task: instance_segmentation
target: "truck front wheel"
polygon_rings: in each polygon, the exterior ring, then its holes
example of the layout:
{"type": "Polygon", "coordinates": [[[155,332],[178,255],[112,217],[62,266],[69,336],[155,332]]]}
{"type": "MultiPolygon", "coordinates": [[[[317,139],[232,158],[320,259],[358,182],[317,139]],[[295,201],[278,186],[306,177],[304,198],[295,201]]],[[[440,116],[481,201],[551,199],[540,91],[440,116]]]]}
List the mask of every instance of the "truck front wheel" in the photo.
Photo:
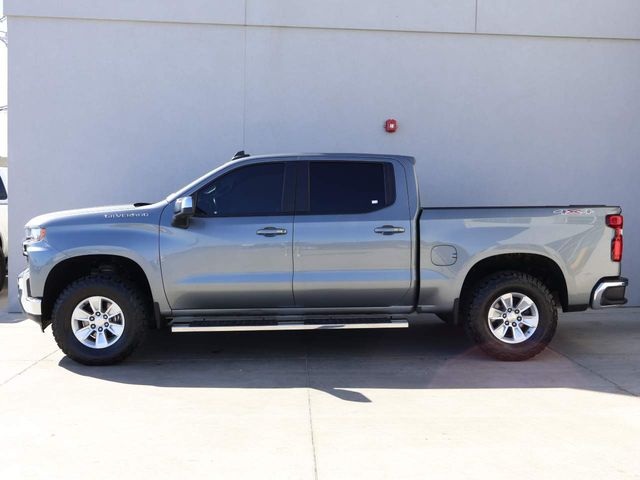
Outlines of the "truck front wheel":
{"type": "Polygon", "coordinates": [[[67,356],[80,363],[87,365],[107,365],[122,361],[137,347],[144,337],[146,312],[145,303],[134,285],[111,276],[89,276],[77,280],[69,285],[60,295],[53,309],[52,316],[52,330],[57,344],[67,356]]]}
{"type": "Polygon", "coordinates": [[[557,310],[551,293],[544,283],[535,277],[521,272],[509,271],[494,274],[483,279],[475,288],[465,306],[466,317],[465,326],[470,337],[484,352],[498,359],[508,361],[521,361],[537,355],[549,344],[556,330],[557,324],[557,310]]]}

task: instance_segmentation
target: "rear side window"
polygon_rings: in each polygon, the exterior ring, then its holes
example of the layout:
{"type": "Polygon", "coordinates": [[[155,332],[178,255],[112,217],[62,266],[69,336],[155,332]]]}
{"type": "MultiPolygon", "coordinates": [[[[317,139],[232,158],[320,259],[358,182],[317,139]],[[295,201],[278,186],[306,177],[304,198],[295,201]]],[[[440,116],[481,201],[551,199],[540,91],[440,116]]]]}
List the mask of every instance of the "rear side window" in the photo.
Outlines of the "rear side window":
{"type": "Polygon", "coordinates": [[[334,214],[365,213],[381,209],[392,204],[395,200],[395,183],[392,164],[384,162],[309,162],[309,214],[334,214]]]}
{"type": "Polygon", "coordinates": [[[196,201],[197,215],[206,217],[272,215],[277,215],[283,213],[283,203],[285,168],[284,162],[251,165],[234,170],[216,179],[198,192],[196,201]]]}
{"type": "Polygon", "coordinates": [[[0,200],[7,200],[7,192],[3,181],[1,177],[0,179],[0,200]]]}

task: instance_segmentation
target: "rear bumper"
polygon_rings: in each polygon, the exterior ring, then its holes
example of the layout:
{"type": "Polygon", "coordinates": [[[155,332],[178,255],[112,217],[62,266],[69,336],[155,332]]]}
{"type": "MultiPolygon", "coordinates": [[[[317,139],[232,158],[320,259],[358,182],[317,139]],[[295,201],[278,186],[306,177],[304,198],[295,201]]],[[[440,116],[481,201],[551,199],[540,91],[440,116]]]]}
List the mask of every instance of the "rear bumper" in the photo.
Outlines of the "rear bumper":
{"type": "Polygon", "coordinates": [[[28,268],[18,275],[18,288],[21,307],[25,314],[31,319],[41,324],[41,317],[42,313],[41,308],[41,299],[32,297],[29,296],[29,285],[30,273],[28,268]]]}
{"type": "Polygon", "coordinates": [[[625,295],[626,288],[628,284],[628,279],[621,277],[615,278],[607,278],[600,280],[593,290],[591,301],[591,308],[598,309],[613,307],[625,305],[627,302],[625,295]]]}

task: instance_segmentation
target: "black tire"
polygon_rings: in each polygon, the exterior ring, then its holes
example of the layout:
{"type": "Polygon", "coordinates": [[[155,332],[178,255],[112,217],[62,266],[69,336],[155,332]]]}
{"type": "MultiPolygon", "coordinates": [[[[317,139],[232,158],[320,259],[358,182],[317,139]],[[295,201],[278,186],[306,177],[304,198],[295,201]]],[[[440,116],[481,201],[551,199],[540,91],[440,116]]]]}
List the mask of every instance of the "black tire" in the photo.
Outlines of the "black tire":
{"type": "Polygon", "coordinates": [[[470,294],[463,308],[466,330],[471,339],[487,354],[497,359],[505,361],[520,361],[528,359],[540,353],[549,344],[555,333],[557,326],[558,312],[552,294],[544,283],[535,277],[524,273],[513,271],[507,271],[494,274],[485,278],[479,282],[470,294]],[[538,312],[538,325],[529,338],[520,343],[510,344],[498,339],[491,331],[488,320],[489,309],[498,297],[509,292],[518,292],[528,296],[536,305],[538,312]]]}
{"type": "Polygon", "coordinates": [[[7,268],[7,264],[6,259],[3,252],[2,253],[1,246],[0,247],[0,290],[1,292],[4,287],[6,282],[7,268]]]}
{"type": "Polygon", "coordinates": [[[75,281],[65,288],[56,301],[52,314],[52,328],[54,337],[58,345],[67,356],[80,363],[87,365],[108,365],[120,362],[130,355],[133,351],[142,341],[146,332],[148,309],[142,296],[134,285],[121,279],[110,276],[88,276],[75,281]],[[124,329],[120,338],[112,345],[105,348],[97,349],[86,346],[77,339],[71,327],[71,317],[76,306],[83,300],[89,297],[98,295],[112,299],[121,309],[125,319],[124,329]]]}

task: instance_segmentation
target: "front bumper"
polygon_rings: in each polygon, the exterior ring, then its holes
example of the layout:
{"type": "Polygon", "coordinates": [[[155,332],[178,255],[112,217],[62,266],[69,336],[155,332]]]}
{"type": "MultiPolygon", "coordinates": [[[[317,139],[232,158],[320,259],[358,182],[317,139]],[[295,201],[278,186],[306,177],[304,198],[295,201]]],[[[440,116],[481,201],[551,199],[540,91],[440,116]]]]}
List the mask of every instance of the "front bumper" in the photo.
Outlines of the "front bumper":
{"type": "Polygon", "coordinates": [[[591,301],[591,308],[598,309],[613,307],[625,305],[627,302],[625,295],[626,288],[628,284],[628,279],[621,277],[617,277],[615,278],[607,278],[600,280],[593,290],[591,301]]]}
{"type": "Polygon", "coordinates": [[[20,303],[23,310],[29,318],[41,324],[41,317],[42,313],[41,306],[41,299],[32,297],[30,296],[29,287],[30,273],[28,268],[19,274],[18,279],[18,284],[20,303]]]}

